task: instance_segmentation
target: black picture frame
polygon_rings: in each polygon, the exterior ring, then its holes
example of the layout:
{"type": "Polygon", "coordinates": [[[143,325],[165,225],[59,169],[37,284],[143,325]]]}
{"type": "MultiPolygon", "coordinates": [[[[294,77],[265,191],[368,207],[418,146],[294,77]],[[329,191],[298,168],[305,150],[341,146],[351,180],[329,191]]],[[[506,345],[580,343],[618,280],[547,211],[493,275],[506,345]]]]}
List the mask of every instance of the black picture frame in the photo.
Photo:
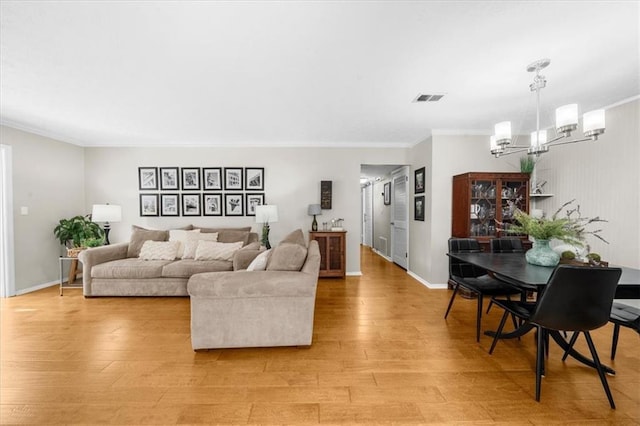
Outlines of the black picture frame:
{"type": "Polygon", "coordinates": [[[222,193],[204,193],[203,196],[202,206],[203,208],[203,216],[223,216],[222,193]]]}
{"type": "Polygon", "coordinates": [[[181,169],[181,175],[182,191],[189,191],[200,190],[200,167],[185,167],[181,169]]]}
{"type": "Polygon", "coordinates": [[[201,195],[193,193],[181,194],[182,200],[181,207],[182,205],[182,216],[201,216],[201,195]]]}
{"type": "Polygon", "coordinates": [[[158,190],[158,171],[157,167],[138,167],[139,190],[158,190]]]}
{"type": "Polygon", "coordinates": [[[415,194],[424,193],[425,191],[425,167],[423,167],[416,170],[415,169],[414,176],[414,192],[415,194]]]}
{"type": "Polygon", "coordinates": [[[159,180],[160,184],[160,190],[179,190],[180,188],[179,167],[160,167],[160,176],[159,180]]]}
{"type": "Polygon", "coordinates": [[[180,216],[180,201],[179,194],[175,193],[167,194],[162,193],[164,194],[160,194],[160,216],[180,216]]]}
{"type": "Polygon", "coordinates": [[[202,169],[203,175],[202,181],[203,183],[203,188],[205,191],[210,190],[223,190],[222,177],[222,167],[208,167],[202,169]]]}
{"type": "Polygon", "coordinates": [[[243,167],[229,167],[224,169],[224,190],[243,190],[243,167]]]}
{"type": "Polygon", "coordinates": [[[244,216],[244,201],[242,193],[224,193],[225,205],[225,216],[244,216]]]}
{"type": "Polygon", "coordinates": [[[425,219],[425,196],[416,196],[414,199],[414,220],[419,221],[424,221],[425,219]]]}
{"type": "Polygon", "coordinates": [[[384,205],[390,205],[391,203],[391,182],[388,182],[384,184],[383,195],[383,199],[384,205]]]}
{"type": "Polygon", "coordinates": [[[255,210],[256,206],[265,204],[265,193],[246,193],[245,196],[245,207],[246,211],[245,216],[255,216],[256,214],[255,210]]]}
{"type": "Polygon", "coordinates": [[[140,193],[139,198],[140,216],[159,216],[158,194],[152,194],[140,193]]]}
{"type": "Polygon", "coordinates": [[[332,181],[321,181],[321,189],[320,194],[321,200],[320,198],[321,209],[332,209],[332,181]]]}
{"type": "Polygon", "coordinates": [[[264,168],[256,167],[246,167],[244,174],[245,190],[250,191],[264,191],[264,168]]]}

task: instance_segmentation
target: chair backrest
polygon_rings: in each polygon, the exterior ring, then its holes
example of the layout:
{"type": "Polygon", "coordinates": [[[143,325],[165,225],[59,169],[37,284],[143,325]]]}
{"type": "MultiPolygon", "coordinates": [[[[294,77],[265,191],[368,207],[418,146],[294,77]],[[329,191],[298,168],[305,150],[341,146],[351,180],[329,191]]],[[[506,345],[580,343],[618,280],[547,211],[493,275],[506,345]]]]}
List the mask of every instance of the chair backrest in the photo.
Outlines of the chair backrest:
{"type": "Polygon", "coordinates": [[[490,240],[491,252],[496,253],[525,253],[521,238],[511,237],[502,237],[500,238],[495,238],[490,240]]]}
{"type": "Polygon", "coordinates": [[[536,309],[531,317],[531,322],[549,329],[571,331],[586,331],[598,328],[606,324],[609,320],[613,301],[621,272],[621,268],[586,267],[582,266],[559,265],[552,274],[537,304],[536,309]]]}
{"type": "MultiPolygon", "coordinates": [[[[465,262],[449,257],[449,269],[450,277],[456,276],[461,277],[477,277],[486,274],[486,270],[465,262]]],[[[482,251],[477,240],[472,238],[450,238],[448,241],[448,245],[449,253],[478,253],[482,251]]]]}

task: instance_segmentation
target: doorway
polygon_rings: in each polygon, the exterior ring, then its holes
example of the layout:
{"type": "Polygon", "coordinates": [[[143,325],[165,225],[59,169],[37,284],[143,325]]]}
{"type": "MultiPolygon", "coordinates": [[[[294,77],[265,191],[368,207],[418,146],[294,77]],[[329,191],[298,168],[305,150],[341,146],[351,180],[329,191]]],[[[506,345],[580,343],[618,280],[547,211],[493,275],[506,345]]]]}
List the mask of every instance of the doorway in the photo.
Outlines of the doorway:
{"type": "Polygon", "coordinates": [[[408,195],[408,185],[409,179],[407,166],[403,166],[393,172],[392,177],[392,219],[391,226],[392,230],[391,234],[392,238],[392,258],[395,263],[408,271],[408,242],[409,234],[408,230],[409,222],[408,195]]]}

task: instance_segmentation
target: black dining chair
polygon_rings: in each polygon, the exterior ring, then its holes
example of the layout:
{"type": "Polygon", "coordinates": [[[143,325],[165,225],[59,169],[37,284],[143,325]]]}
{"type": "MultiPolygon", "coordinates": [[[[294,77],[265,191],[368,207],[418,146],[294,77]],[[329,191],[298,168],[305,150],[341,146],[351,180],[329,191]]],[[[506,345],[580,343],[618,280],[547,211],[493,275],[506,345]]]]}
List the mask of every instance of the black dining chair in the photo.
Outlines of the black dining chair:
{"type": "Polygon", "coordinates": [[[491,252],[496,253],[524,253],[525,251],[524,247],[520,238],[514,237],[501,237],[499,238],[494,238],[490,240],[490,244],[491,252]]]}
{"type": "Polygon", "coordinates": [[[584,334],[595,365],[611,407],[616,408],[601,364],[589,331],[604,326],[609,320],[616,289],[621,273],[621,268],[586,267],[565,265],[559,265],[552,274],[537,303],[531,303],[497,299],[493,299],[494,303],[505,310],[491,347],[489,353],[493,352],[509,314],[515,315],[537,328],[536,385],[536,401],[540,401],[541,382],[544,366],[544,353],[550,332],[573,331],[576,339],[579,331],[584,334]]]}
{"type": "MultiPolygon", "coordinates": [[[[449,257],[449,276],[452,283],[453,281],[453,293],[449,302],[444,318],[447,318],[460,287],[467,289],[477,295],[476,334],[476,341],[479,342],[480,336],[483,299],[484,296],[504,296],[508,298],[512,295],[521,294],[521,290],[509,284],[494,278],[487,274],[487,271],[471,264],[449,257]]],[[[481,252],[480,246],[477,240],[470,238],[450,238],[448,242],[449,253],[472,253],[481,252]]]]}
{"type": "Polygon", "coordinates": [[[620,328],[621,326],[630,328],[634,330],[640,335],[640,309],[634,307],[620,302],[614,302],[612,308],[609,320],[614,324],[614,329],[611,352],[611,359],[614,360],[616,352],[620,328]]]}

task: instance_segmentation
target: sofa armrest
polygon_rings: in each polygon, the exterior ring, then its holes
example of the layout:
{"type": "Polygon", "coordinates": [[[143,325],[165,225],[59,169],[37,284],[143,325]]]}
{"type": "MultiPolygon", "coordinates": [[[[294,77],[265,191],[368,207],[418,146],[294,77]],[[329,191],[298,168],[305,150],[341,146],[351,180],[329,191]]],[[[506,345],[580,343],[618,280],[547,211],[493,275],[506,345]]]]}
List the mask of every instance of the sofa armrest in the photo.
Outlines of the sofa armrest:
{"type": "Polygon", "coordinates": [[[249,265],[258,255],[264,251],[264,248],[257,248],[257,249],[247,246],[236,252],[233,258],[233,271],[245,270],[249,265]]]}
{"type": "Polygon", "coordinates": [[[99,264],[115,260],[127,258],[128,243],[121,243],[97,247],[81,251],[78,258],[82,263],[83,269],[83,292],[84,296],[91,296],[91,268],[99,264]]]}

